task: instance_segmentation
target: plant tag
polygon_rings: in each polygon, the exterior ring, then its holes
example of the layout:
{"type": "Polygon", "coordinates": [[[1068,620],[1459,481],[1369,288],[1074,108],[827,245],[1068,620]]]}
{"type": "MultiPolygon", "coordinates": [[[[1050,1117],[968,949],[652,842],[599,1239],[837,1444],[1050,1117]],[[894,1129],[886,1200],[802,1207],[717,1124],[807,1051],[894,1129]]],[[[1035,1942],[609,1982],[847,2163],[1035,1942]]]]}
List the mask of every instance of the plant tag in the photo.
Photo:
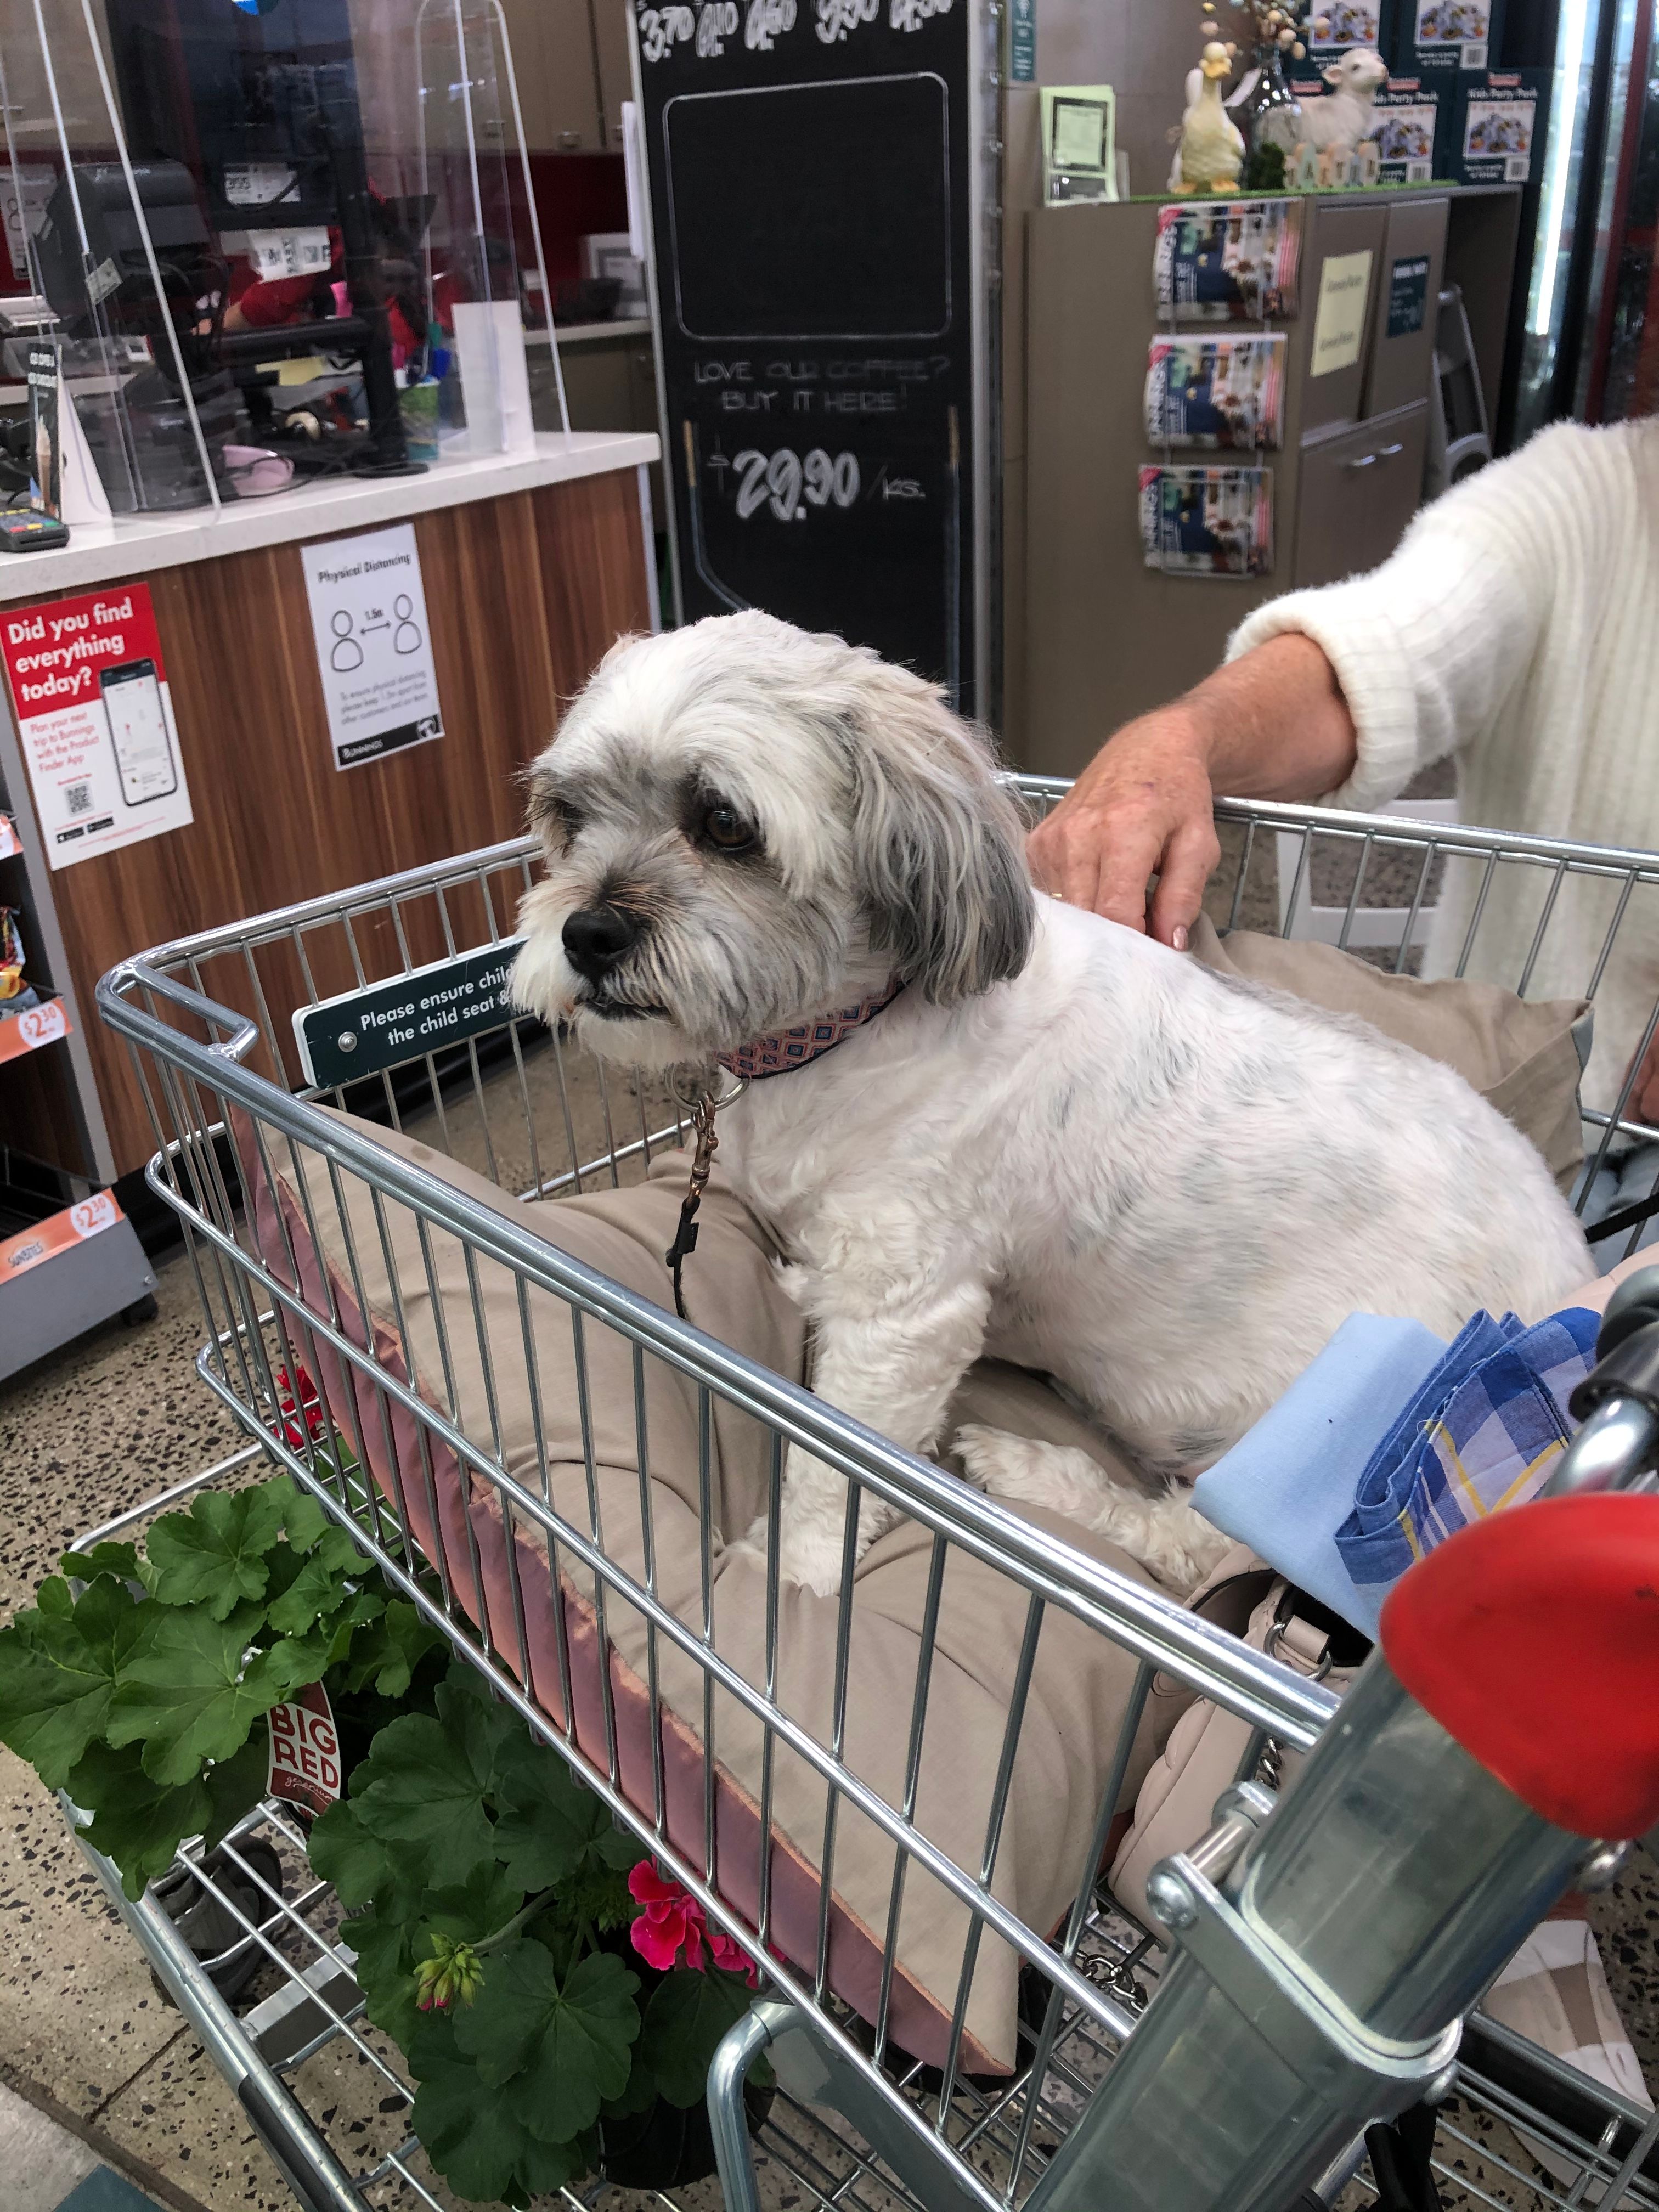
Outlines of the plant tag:
{"type": "Polygon", "coordinates": [[[328,1697],[321,1682],[302,1686],[293,1700],[273,1706],[269,1711],[270,1754],[267,1795],[295,1803],[319,1815],[340,1799],[343,1781],[337,1731],[328,1697]]]}

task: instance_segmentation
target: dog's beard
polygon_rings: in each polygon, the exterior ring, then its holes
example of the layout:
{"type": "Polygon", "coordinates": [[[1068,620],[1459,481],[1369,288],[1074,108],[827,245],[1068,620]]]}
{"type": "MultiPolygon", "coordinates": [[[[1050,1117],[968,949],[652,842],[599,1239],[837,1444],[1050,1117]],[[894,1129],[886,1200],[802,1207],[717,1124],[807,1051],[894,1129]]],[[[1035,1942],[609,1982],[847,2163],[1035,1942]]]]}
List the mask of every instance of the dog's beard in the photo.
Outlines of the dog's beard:
{"type": "Polygon", "coordinates": [[[510,1002],[554,1025],[563,1024],[599,1057],[650,1070],[709,1066],[757,1037],[799,1023],[860,994],[886,975],[855,920],[830,900],[788,895],[771,878],[711,890],[702,879],[684,890],[654,890],[638,940],[596,984],[580,975],[566,954],[562,934],[568,916],[595,902],[596,886],[557,865],[520,904],[520,926],[526,940],[507,983],[510,1002]]]}

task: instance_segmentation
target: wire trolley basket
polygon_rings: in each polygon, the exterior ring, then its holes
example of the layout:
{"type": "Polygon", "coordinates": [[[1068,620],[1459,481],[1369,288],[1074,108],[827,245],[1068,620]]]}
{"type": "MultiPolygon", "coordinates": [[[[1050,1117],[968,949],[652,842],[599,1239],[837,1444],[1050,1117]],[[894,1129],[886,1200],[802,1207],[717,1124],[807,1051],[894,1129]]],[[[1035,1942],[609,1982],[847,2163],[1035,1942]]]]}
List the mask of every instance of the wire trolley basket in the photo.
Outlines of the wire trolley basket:
{"type": "MultiPolygon", "coordinates": [[[[127,1042],[157,1143],[148,1180],[179,1218],[207,1327],[197,1369],[271,1472],[285,1469],[765,1972],[764,2004],[787,2021],[755,2169],[811,2206],[988,2212],[1027,2202],[1146,2016],[1168,1958],[1164,1930],[1138,1924],[1103,1881],[1120,1819],[1176,1717],[1201,1696],[1248,1724],[1243,1779],[1316,1744],[1338,1701],[1317,1681],[840,1414],[761,1355],[673,1316],[657,1221],[678,1205],[689,1117],[655,1078],[620,1078],[532,1019],[506,1016],[497,994],[537,849],[526,838],[149,951],[102,980],[100,1014],[127,1042]],[[794,1443],[848,1478],[847,1573],[836,1596],[808,1601],[778,1576],[783,1455],[794,1443]],[[901,1624],[856,1600],[854,1534],[865,1489],[904,1516],[911,1605],[901,1624]],[[563,1210],[619,1260],[614,1270],[564,1249],[563,1210]],[[316,1418],[295,1423],[284,1377],[317,1378],[316,1418]],[[651,1202],[648,1232],[629,1241],[630,1209],[651,1202]]],[[[1222,801],[1217,919],[1323,936],[1399,973],[1424,962],[1548,995],[1644,994],[1610,1077],[1593,1060],[1585,1108],[1596,1171],[1642,1136],[1624,1068],[1655,1036],[1659,858],[1415,820],[1222,801]],[[1569,978],[1557,945],[1583,943],[1589,967],[1569,978]]],[[[134,1903],[94,1852],[105,1885],[304,2205],[329,2212],[455,2203],[410,2131],[408,2069],[362,2009],[349,1917],[310,1869],[293,1808],[270,1801],[134,1903]]],[[[1659,2206],[1659,2154],[1649,2112],[1476,2014],[1441,2116],[1438,2160],[1448,2203],[1659,2206]]],[[[1373,2187],[1358,2147],[1327,2176],[1323,2200],[1364,2203],[1373,2187]]],[[[1016,779],[1037,812],[1066,787],[1016,779]]]]}

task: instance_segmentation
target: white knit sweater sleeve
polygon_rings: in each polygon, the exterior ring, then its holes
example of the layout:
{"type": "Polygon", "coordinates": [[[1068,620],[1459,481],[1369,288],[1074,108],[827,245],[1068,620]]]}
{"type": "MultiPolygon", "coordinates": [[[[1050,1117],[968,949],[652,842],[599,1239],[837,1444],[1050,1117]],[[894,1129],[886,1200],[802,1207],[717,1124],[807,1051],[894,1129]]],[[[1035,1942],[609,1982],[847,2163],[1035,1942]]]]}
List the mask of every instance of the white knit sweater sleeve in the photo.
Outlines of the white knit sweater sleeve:
{"type": "Polygon", "coordinates": [[[1547,520],[1560,485],[1540,481],[1571,457],[1547,434],[1509,460],[1491,466],[1420,512],[1392,556],[1376,570],[1332,586],[1290,592],[1253,612],[1229,641],[1229,661],[1286,631],[1304,633],[1319,644],[1334,668],[1356,727],[1358,755],[1353,773],[1327,802],[1361,810],[1378,808],[1402,791],[1419,769],[1452,751],[1480,744],[1526,672],[1548,618],[1554,538],[1547,520]]]}

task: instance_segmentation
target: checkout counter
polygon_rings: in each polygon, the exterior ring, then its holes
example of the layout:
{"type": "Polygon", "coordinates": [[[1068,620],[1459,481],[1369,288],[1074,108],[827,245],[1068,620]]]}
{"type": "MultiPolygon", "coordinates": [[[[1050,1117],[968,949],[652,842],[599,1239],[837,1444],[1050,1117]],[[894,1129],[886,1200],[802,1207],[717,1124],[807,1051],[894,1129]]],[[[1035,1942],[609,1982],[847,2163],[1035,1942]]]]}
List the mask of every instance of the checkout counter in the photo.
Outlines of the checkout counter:
{"type": "Polygon", "coordinates": [[[653,431],[574,429],[541,305],[550,295],[501,11],[418,9],[409,0],[279,0],[252,12],[216,0],[106,0],[44,8],[0,0],[8,207],[19,235],[0,313],[0,408],[6,504],[31,497],[63,514],[68,543],[0,556],[0,902],[23,960],[0,1047],[0,1376],[111,1313],[141,1308],[152,1277],[110,1186],[143,1167],[155,1138],[130,1060],[95,1015],[96,979],[135,951],[513,836],[522,826],[521,771],[616,635],[659,623],[649,477],[659,448],[653,431]]]}

